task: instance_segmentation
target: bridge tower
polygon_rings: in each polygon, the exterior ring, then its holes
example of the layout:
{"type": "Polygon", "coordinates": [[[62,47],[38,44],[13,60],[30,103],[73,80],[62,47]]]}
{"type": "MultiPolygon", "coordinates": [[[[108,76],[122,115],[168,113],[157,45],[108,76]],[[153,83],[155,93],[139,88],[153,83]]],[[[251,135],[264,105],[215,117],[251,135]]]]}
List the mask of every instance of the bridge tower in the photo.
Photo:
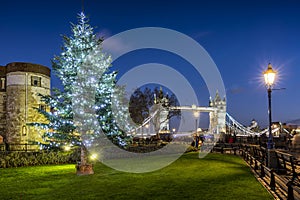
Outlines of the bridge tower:
{"type": "Polygon", "coordinates": [[[168,110],[169,104],[169,100],[168,95],[164,96],[161,86],[159,93],[157,97],[155,93],[154,96],[154,109],[158,109],[159,110],[158,117],[160,117],[156,120],[155,127],[155,131],[159,133],[169,133],[169,108],[168,110]]]}
{"type": "Polygon", "coordinates": [[[209,105],[211,107],[216,108],[216,111],[214,112],[210,112],[209,117],[210,115],[210,131],[213,131],[219,133],[226,133],[226,101],[225,96],[222,100],[218,92],[217,90],[214,100],[210,96],[209,105]]]}

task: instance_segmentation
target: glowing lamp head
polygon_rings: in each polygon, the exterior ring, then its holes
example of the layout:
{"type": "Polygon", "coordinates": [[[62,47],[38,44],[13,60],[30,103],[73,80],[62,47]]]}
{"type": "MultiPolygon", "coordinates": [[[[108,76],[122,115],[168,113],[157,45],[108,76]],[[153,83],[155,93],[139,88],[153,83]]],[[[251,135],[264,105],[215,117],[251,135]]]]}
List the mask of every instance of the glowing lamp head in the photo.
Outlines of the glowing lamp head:
{"type": "Polygon", "coordinates": [[[198,111],[194,111],[193,114],[195,118],[198,118],[200,113],[198,111]]]}
{"type": "Polygon", "coordinates": [[[275,69],[274,71],[271,64],[269,62],[268,67],[268,69],[263,73],[264,75],[265,82],[268,87],[271,87],[274,83],[277,71],[276,73],[275,69]]]}
{"type": "Polygon", "coordinates": [[[98,156],[96,156],[98,155],[94,153],[90,155],[91,160],[96,160],[98,156]]]}
{"type": "Polygon", "coordinates": [[[64,150],[66,151],[70,151],[71,150],[71,146],[67,145],[68,146],[64,146],[64,150]]]}

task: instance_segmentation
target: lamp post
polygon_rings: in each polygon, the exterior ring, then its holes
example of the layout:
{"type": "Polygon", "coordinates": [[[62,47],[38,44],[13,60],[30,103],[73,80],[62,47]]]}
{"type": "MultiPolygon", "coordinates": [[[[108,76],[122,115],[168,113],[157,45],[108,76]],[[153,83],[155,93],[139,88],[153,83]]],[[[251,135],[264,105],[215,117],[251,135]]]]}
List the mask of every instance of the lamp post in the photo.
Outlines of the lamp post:
{"type": "Polygon", "coordinates": [[[193,112],[195,119],[195,130],[197,133],[198,124],[199,112],[198,111],[194,111],[194,114],[193,112]]]}
{"type": "Polygon", "coordinates": [[[268,149],[272,149],[273,147],[273,137],[271,128],[272,124],[272,119],[271,102],[271,97],[272,89],[275,79],[277,71],[276,73],[275,69],[274,71],[271,64],[269,63],[266,71],[264,71],[264,77],[265,83],[267,87],[268,97],[268,106],[269,124],[269,134],[268,138],[267,147],[268,149]]]}

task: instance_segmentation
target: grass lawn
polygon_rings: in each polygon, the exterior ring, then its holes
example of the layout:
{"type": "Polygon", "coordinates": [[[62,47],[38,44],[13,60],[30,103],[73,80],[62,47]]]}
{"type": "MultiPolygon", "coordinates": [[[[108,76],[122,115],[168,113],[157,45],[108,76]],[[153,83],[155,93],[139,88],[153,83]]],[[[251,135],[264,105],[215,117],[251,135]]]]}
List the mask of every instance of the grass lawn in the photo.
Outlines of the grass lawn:
{"type": "Polygon", "coordinates": [[[256,180],[243,160],[237,156],[217,154],[208,154],[204,159],[199,159],[197,153],[189,153],[184,155],[172,164],[160,170],[150,173],[136,174],[120,172],[109,168],[99,163],[94,166],[95,174],[90,176],[79,176],[75,175],[75,165],[67,165],[44,166],[20,168],[0,169],[0,199],[56,199],[118,199],[203,199],[207,200],[214,199],[250,199],[257,200],[274,199],[256,180]]]}

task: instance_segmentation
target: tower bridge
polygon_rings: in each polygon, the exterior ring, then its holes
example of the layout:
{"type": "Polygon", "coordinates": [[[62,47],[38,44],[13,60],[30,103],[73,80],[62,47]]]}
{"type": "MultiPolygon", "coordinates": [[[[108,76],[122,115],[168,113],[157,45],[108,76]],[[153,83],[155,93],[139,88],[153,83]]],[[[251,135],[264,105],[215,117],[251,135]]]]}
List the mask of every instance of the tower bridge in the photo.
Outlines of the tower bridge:
{"type": "Polygon", "coordinates": [[[226,100],[225,98],[221,99],[218,92],[217,90],[216,95],[213,99],[210,96],[209,105],[208,107],[196,106],[197,105],[186,106],[181,106],[169,107],[169,110],[174,110],[189,111],[195,113],[199,113],[204,112],[209,113],[209,132],[214,133],[222,133],[220,132],[226,133],[226,100]]]}
{"type": "MultiPolygon", "coordinates": [[[[157,103],[155,109],[151,113],[148,118],[144,120],[143,124],[132,131],[132,134],[135,134],[139,136],[144,136],[155,135],[158,133],[168,133],[173,132],[169,127],[170,120],[168,117],[168,113],[173,110],[187,111],[188,112],[209,113],[209,128],[207,133],[212,134],[218,134],[223,133],[234,134],[240,136],[259,136],[263,134],[268,135],[268,129],[265,129],[259,132],[256,132],[251,129],[251,127],[247,127],[241,124],[228,113],[226,111],[226,98],[221,99],[217,91],[215,98],[210,98],[208,107],[198,106],[194,105],[176,106],[166,106],[166,102],[164,99],[161,103],[157,103]]],[[[185,129],[184,134],[191,134],[195,131],[191,132],[185,129]]],[[[272,130],[272,133],[275,133],[279,128],[272,130]]]]}
{"type": "Polygon", "coordinates": [[[209,114],[209,128],[208,132],[213,133],[226,133],[226,98],[221,99],[217,91],[215,98],[210,98],[208,107],[198,106],[194,105],[188,106],[187,105],[183,106],[169,106],[166,98],[164,98],[158,103],[155,98],[156,103],[149,117],[145,119],[142,125],[136,128],[133,132],[140,135],[144,135],[146,134],[150,135],[154,135],[158,133],[163,133],[170,132],[169,126],[170,120],[168,117],[169,112],[173,110],[188,111],[188,112],[199,113],[204,112],[209,114]],[[138,134],[141,132],[142,130],[142,134],[138,134]],[[144,129],[147,127],[147,130],[144,129]]]}
{"type": "Polygon", "coordinates": [[[214,132],[219,133],[221,132],[226,133],[226,100],[225,98],[221,99],[218,92],[217,92],[215,97],[214,99],[210,98],[209,105],[209,107],[204,107],[193,105],[189,106],[185,106],[169,107],[170,110],[174,110],[189,111],[199,113],[204,112],[209,113],[209,132],[214,132]]]}

